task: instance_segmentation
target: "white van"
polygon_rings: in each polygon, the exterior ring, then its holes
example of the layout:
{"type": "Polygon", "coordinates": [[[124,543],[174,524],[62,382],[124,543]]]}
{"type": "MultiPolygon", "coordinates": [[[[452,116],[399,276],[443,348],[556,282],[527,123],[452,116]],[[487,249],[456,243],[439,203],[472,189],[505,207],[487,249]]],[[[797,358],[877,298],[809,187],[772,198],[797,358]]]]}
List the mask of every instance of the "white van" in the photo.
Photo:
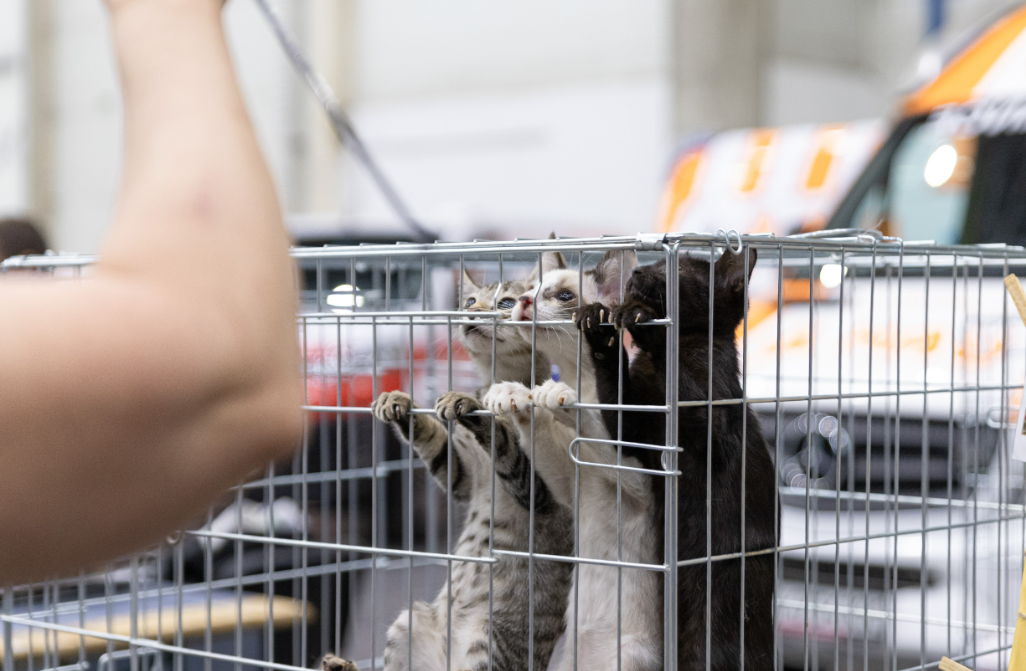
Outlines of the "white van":
{"type": "Polygon", "coordinates": [[[1018,412],[1026,366],[1026,331],[1005,295],[1002,279],[1007,272],[1026,273],[1020,248],[1006,261],[1001,251],[1026,244],[1026,7],[1018,7],[953,51],[938,75],[905,97],[896,123],[869,121],[843,125],[728,131],[689,148],[679,156],[665,192],[659,231],[708,232],[732,229],[751,234],[796,234],[901,241],[904,253],[872,253],[872,243],[857,253],[761,255],[752,280],[746,351],[746,395],[760,413],[777,457],[782,509],[781,554],[777,604],[784,667],[900,669],[935,663],[945,654],[975,669],[999,669],[1007,656],[1015,624],[1023,555],[1023,468],[1010,460],[1009,425],[1018,412]]]}

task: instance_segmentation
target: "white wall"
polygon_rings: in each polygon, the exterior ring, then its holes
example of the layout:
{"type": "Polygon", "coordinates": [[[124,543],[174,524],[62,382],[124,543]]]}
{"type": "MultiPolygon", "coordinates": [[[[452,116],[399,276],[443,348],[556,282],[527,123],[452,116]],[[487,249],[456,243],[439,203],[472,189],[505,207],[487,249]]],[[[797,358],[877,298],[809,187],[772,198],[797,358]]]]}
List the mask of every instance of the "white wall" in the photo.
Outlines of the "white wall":
{"type": "MultiPolygon", "coordinates": [[[[92,252],[101,244],[113,214],[121,168],[122,138],[122,117],[120,91],[109,38],[106,12],[101,0],[47,0],[52,4],[42,16],[44,24],[38,33],[47,37],[37,48],[48,49],[48,68],[36,74],[35,85],[45,89],[44,102],[33,112],[37,132],[46,134],[38,177],[45,182],[35,209],[47,224],[52,246],[60,250],[92,252]]],[[[275,40],[250,0],[233,0],[226,11],[226,30],[257,134],[281,189],[287,193],[290,182],[290,162],[298,88],[275,40]]],[[[0,78],[0,97],[4,85],[0,78]]]]}
{"type": "Polygon", "coordinates": [[[357,12],[357,93],[362,100],[403,99],[459,93],[545,87],[565,83],[652,75],[665,68],[666,54],[663,26],[668,19],[664,0],[528,0],[482,3],[475,0],[436,0],[427,4],[416,0],[361,0],[357,12]]]}
{"type": "MultiPolygon", "coordinates": [[[[667,3],[663,0],[532,0],[514,3],[481,3],[470,0],[363,0],[356,5],[355,118],[370,146],[417,216],[451,239],[485,235],[506,238],[547,234],[551,229],[567,235],[633,232],[649,228],[672,139],[667,64],[667,3]]],[[[347,163],[345,214],[360,219],[382,220],[390,215],[357,166],[347,163]]]]}
{"type": "MultiPolygon", "coordinates": [[[[886,116],[894,110],[895,102],[913,79],[918,57],[927,45],[924,39],[926,0],[776,0],[770,50],[764,72],[763,123],[770,125],[810,122],[846,121],[872,116],[886,116]]],[[[943,44],[956,40],[972,27],[984,24],[1002,10],[1020,4],[1021,0],[947,0],[945,27],[938,41],[943,44]]]]}
{"type": "MultiPolygon", "coordinates": [[[[545,236],[553,230],[563,235],[631,234],[651,228],[670,144],[669,89],[665,80],[652,76],[644,78],[570,83],[526,90],[442,95],[399,102],[392,100],[358,105],[356,120],[376,155],[417,216],[450,240],[484,236],[502,238],[545,236]]],[[[370,186],[359,166],[349,166],[346,175],[360,177],[350,185],[349,213],[359,219],[388,219],[388,209],[370,186]]]]}
{"type": "Polygon", "coordinates": [[[48,88],[48,109],[36,110],[37,131],[48,134],[49,156],[44,159],[49,173],[48,204],[43,216],[47,219],[51,245],[60,250],[91,252],[97,248],[110,222],[118,185],[122,146],[122,116],[120,95],[110,43],[106,13],[101,1],[55,0],[48,15],[51,46],[51,71],[37,84],[48,88]]]}
{"type": "MultiPolygon", "coordinates": [[[[540,235],[554,229],[565,234],[633,233],[650,227],[676,139],[716,120],[681,123],[681,85],[673,42],[687,37],[673,21],[680,18],[679,0],[523,0],[498,3],[452,0],[276,0],[291,25],[348,106],[371,147],[419,217],[448,237],[540,235]]],[[[32,207],[47,220],[56,248],[95,251],[110,220],[120,171],[121,133],[120,103],[102,0],[0,0],[0,213],[32,207]],[[6,66],[25,40],[21,11],[31,3],[34,12],[47,6],[35,49],[50,49],[37,63],[35,106],[30,116],[21,65],[6,66]],[[30,161],[26,122],[30,119],[39,139],[30,161]]],[[[757,108],[736,116],[767,124],[845,120],[886,114],[921,42],[924,0],[769,0],[760,6],[755,39],[760,62],[750,84],[759,91],[750,103],[757,108]]],[[[342,216],[373,223],[395,222],[364,176],[339,147],[250,0],[230,0],[226,17],[231,48],[256,130],[289,212],[332,212],[332,217],[310,218],[332,226],[342,216]]],[[[1012,0],[950,0],[950,34],[1012,0]]],[[[723,39],[698,56],[712,58],[737,46],[723,39]]],[[[686,94],[699,101],[703,86],[699,80],[686,94]]],[[[708,8],[730,26],[729,10],[708,8]]],[[[687,7],[701,11],[703,0],[686,0],[687,7]]]]}
{"type": "MultiPolygon", "coordinates": [[[[296,184],[295,152],[302,139],[301,117],[304,101],[309,95],[292,71],[277,40],[253,0],[232,0],[225,7],[225,25],[234,65],[259,142],[278,186],[283,205],[287,209],[297,201],[302,186],[296,184]]],[[[294,20],[298,3],[294,0],[287,2],[271,0],[279,9],[289,28],[294,29],[294,20]]]]}
{"type": "Polygon", "coordinates": [[[30,147],[28,117],[28,39],[27,0],[0,0],[0,216],[25,213],[29,208],[29,153],[30,147]]]}
{"type": "Polygon", "coordinates": [[[779,58],[772,61],[764,70],[765,82],[762,123],[771,126],[808,123],[838,122],[883,116],[893,101],[893,97],[880,82],[880,78],[863,69],[820,63],[804,59],[779,58]]]}

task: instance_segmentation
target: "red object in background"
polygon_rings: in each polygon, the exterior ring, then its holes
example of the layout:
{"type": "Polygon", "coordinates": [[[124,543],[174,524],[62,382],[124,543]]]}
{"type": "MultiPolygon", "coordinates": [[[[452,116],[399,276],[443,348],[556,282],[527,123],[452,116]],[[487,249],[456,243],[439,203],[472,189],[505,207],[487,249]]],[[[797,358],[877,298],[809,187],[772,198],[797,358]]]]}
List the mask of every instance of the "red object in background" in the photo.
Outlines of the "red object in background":
{"type": "MultiPolygon", "coordinates": [[[[373,376],[368,374],[345,376],[341,378],[341,406],[366,408],[370,406],[374,398],[374,383],[373,376]]],[[[308,376],[307,381],[307,405],[335,407],[339,406],[339,395],[338,378],[323,376],[308,376]]],[[[392,391],[400,389],[402,385],[402,372],[398,369],[389,369],[377,374],[377,392],[392,391]]]]}
{"type": "MultiPolygon", "coordinates": [[[[339,377],[335,374],[307,373],[307,398],[306,405],[329,407],[355,407],[366,408],[371,405],[375,397],[374,381],[372,374],[350,374],[339,377]],[[341,397],[339,393],[339,382],[341,382],[341,397]]],[[[377,376],[377,393],[404,389],[404,382],[408,376],[408,366],[404,365],[400,368],[389,368],[380,371],[377,376]]],[[[428,358],[428,347],[426,343],[415,343],[412,356],[416,369],[421,369],[428,358]]],[[[448,343],[443,341],[432,348],[436,363],[443,369],[447,366],[449,355],[448,343]]],[[[311,346],[307,354],[309,365],[315,370],[324,365],[325,350],[311,346]]],[[[453,361],[468,361],[470,357],[463,347],[459,340],[453,340],[451,355],[453,361]]],[[[328,363],[329,371],[332,364],[328,363]]]]}

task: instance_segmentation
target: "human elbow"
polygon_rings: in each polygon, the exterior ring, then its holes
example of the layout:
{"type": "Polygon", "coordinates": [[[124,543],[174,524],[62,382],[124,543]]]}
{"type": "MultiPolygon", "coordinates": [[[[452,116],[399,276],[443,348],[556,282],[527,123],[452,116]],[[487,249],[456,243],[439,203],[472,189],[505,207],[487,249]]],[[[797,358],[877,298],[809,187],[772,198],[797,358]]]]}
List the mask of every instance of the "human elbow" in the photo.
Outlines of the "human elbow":
{"type": "Polygon", "coordinates": [[[267,381],[248,401],[249,431],[264,460],[272,460],[291,455],[297,448],[301,440],[304,426],[303,412],[301,406],[303,395],[300,375],[280,375],[267,381]]]}

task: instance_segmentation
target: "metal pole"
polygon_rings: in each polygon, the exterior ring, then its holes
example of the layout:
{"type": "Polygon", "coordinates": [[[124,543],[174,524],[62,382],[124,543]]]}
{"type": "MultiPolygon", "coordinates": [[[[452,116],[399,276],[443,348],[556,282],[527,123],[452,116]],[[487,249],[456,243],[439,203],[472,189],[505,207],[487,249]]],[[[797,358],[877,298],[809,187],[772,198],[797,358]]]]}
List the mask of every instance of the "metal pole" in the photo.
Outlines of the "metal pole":
{"type": "Polygon", "coordinates": [[[386,177],[355,130],[351,121],[324,77],[314,69],[296,42],[286,29],[280,16],[267,0],[255,0],[282,46],[293,66],[303,78],[318,102],[324,109],[339,140],[363,163],[371,177],[393,210],[406,226],[413,230],[420,242],[430,242],[438,238],[415,219],[395,188],[386,177]]]}

